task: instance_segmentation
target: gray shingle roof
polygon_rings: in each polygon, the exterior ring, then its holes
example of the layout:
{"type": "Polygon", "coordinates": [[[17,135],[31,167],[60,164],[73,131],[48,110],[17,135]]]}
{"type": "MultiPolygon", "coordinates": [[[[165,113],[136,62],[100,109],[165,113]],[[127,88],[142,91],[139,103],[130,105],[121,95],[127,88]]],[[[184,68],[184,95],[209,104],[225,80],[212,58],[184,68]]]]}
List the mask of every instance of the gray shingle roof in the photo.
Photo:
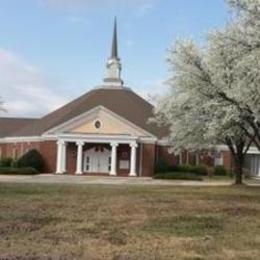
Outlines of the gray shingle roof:
{"type": "Polygon", "coordinates": [[[3,137],[8,137],[10,136],[19,129],[23,128],[28,125],[32,124],[33,122],[37,121],[37,119],[27,118],[15,118],[1,117],[0,120],[0,138],[3,137]]]}
{"type": "Polygon", "coordinates": [[[12,131],[9,136],[38,136],[51,129],[56,126],[57,126],[98,106],[103,106],[108,109],[154,135],[160,138],[166,136],[168,132],[168,129],[159,127],[157,125],[148,123],[149,118],[153,117],[153,106],[145,100],[127,88],[117,89],[100,88],[98,89],[94,89],[53,112],[38,120],[34,120],[24,127],[16,127],[18,131],[12,131]]]}

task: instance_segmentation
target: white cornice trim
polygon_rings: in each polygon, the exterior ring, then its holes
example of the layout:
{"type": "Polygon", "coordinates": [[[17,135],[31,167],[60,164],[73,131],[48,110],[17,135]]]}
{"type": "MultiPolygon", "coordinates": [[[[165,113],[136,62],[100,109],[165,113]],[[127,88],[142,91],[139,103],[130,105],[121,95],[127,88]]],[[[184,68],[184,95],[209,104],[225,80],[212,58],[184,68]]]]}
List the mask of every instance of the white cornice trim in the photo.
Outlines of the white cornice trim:
{"type": "MultiPolygon", "coordinates": [[[[258,147],[251,146],[248,151],[247,154],[260,154],[260,151],[256,148],[258,147]]],[[[224,145],[217,145],[216,148],[218,151],[218,152],[225,151],[229,151],[229,150],[228,146],[223,144],[224,145]]]]}
{"type": "Polygon", "coordinates": [[[65,142],[73,142],[78,143],[76,142],[81,141],[87,143],[109,143],[107,144],[114,142],[112,143],[126,144],[130,144],[138,141],[138,137],[131,136],[125,135],[102,135],[92,134],[94,135],[88,134],[61,134],[57,135],[58,140],[61,140],[65,142]]]}
{"type": "Polygon", "coordinates": [[[217,145],[216,148],[218,152],[223,151],[229,151],[229,149],[227,145],[221,144],[223,145],[217,145]]]}
{"type": "Polygon", "coordinates": [[[162,138],[164,139],[158,140],[157,144],[161,146],[172,146],[172,143],[166,138],[162,138]]]}
{"type": "Polygon", "coordinates": [[[129,143],[134,141],[138,141],[139,143],[150,144],[156,144],[157,140],[156,138],[146,137],[140,137],[128,135],[109,135],[87,134],[63,134],[55,135],[52,134],[48,135],[39,136],[17,137],[12,137],[0,138],[0,144],[9,143],[35,142],[51,141],[55,141],[61,139],[66,141],[76,142],[80,140],[84,140],[87,142],[93,142],[102,143],[106,142],[115,141],[122,143],[129,143]]]}
{"type": "Polygon", "coordinates": [[[255,147],[250,147],[250,148],[247,153],[248,154],[260,154],[260,151],[255,147]]]}
{"type": "Polygon", "coordinates": [[[0,143],[14,143],[31,142],[37,142],[46,141],[57,140],[57,137],[55,136],[50,136],[46,137],[40,136],[30,136],[26,137],[10,137],[0,138],[0,143]]]}
{"type": "Polygon", "coordinates": [[[125,144],[132,143],[133,141],[137,141],[138,143],[151,144],[156,144],[157,140],[156,138],[146,137],[142,137],[127,135],[112,135],[92,134],[74,134],[67,133],[63,134],[58,134],[56,137],[67,142],[76,142],[80,140],[82,140],[86,142],[87,143],[106,143],[115,142],[125,144]]]}
{"type": "Polygon", "coordinates": [[[157,138],[151,138],[141,137],[137,140],[139,140],[139,143],[148,144],[156,144],[157,142],[157,138]]]}

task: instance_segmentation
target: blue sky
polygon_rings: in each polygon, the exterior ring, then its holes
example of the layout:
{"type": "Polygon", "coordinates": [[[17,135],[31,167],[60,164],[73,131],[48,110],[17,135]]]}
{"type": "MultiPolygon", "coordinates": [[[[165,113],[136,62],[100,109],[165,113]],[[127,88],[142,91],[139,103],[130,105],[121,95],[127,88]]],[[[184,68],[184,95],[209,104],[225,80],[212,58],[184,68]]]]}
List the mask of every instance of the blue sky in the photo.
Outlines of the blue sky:
{"type": "Polygon", "coordinates": [[[168,70],[166,61],[167,51],[177,38],[193,38],[198,42],[203,43],[208,30],[224,26],[228,19],[228,9],[224,0],[71,0],[1,0],[0,6],[0,95],[5,102],[8,113],[4,116],[40,116],[84,93],[94,87],[101,84],[105,73],[105,63],[110,53],[113,19],[116,14],[118,18],[119,44],[119,51],[123,66],[123,78],[126,84],[134,90],[145,97],[163,92],[165,88],[162,83],[168,76],[168,70]]]}

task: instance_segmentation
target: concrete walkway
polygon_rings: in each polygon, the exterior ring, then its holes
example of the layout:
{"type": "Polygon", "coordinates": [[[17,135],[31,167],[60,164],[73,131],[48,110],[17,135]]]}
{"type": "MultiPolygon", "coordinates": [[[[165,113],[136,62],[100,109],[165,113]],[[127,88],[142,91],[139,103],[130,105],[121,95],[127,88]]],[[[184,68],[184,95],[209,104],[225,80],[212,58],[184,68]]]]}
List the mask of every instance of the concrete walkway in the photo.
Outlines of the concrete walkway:
{"type": "MultiPolygon", "coordinates": [[[[28,183],[51,184],[91,184],[114,185],[160,185],[183,186],[228,186],[233,184],[232,180],[217,180],[195,181],[180,181],[176,180],[172,181],[168,180],[155,180],[151,178],[141,178],[119,177],[111,177],[89,176],[77,176],[63,175],[45,174],[40,175],[28,176],[16,176],[0,175],[0,183],[28,183]]],[[[260,186],[260,180],[250,180],[246,183],[251,186],[260,186]]]]}

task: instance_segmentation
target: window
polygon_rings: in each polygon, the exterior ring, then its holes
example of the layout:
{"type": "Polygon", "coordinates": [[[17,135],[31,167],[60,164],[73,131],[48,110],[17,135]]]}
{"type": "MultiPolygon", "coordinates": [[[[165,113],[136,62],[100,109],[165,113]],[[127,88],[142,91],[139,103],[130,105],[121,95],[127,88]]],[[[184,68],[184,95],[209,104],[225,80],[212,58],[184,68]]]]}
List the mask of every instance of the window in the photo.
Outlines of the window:
{"type": "Polygon", "coordinates": [[[90,157],[88,156],[87,155],[86,160],[85,170],[88,171],[90,170],[90,157]]]}
{"type": "Polygon", "coordinates": [[[108,170],[110,173],[111,169],[111,157],[109,157],[108,160],[108,170]]]}
{"type": "Polygon", "coordinates": [[[96,129],[100,129],[101,125],[101,123],[98,119],[95,123],[95,127],[96,129]]]}

